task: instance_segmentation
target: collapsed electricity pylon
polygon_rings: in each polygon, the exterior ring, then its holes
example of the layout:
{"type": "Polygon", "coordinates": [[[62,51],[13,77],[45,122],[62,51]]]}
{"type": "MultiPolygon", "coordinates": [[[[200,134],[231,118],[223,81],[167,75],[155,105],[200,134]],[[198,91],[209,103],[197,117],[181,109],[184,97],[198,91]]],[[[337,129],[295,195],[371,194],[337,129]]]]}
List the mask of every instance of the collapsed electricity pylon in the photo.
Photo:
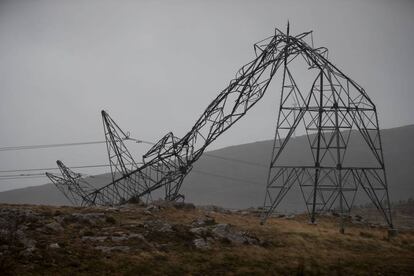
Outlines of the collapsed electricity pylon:
{"type": "Polygon", "coordinates": [[[88,182],[84,180],[82,175],[74,172],[67,167],[59,160],[56,162],[61,174],[61,176],[46,172],[46,175],[65,196],[73,205],[88,206],[91,201],[89,194],[95,189],[88,182]]]}
{"type": "Polygon", "coordinates": [[[207,147],[224,132],[245,115],[263,96],[277,70],[283,66],[283,85],[272,158],[269,171],[263,219],[263,223],[276,208],[294,183],[299,184],[305,198],[313,223],[317,213],[335,207],[334,203],[339,202],[341,217],[353,205],[344,194],[349,192],[354,195],[358,187],[362,187],[375,205],[383,214],[390,227],[392,223],[382,148],[375,105],[359,85],[344,74],[327,59],[327,48],[313,48],[312,32],[306,32],[295,36],[289,35],[289,26],[286,34],[276,28],[274,35],[254,45],[256,57],[237,72],[236,76],[230,83],[210,104],[188,133],[179,139],[169,132],[143,156],[144,163],[140,166],[127,169],[120,167],[121,175],[113,174],[112,182],[88,194],[89,204],[105,205],[122,203],[128,195],[141,198],[164,186],[167,200],[176,200],[181,197],[179,191],[186,175],[191,171],[193,163],[197,161],[207,147]],[[311,164],[305,165],[293,164],[280,166],[281,156],[299,124],[303,123],[309,142],[312,158],[311,164]],[[375,159],[376,166],[349,165],[344,163],[345,154],[352,129],[359,133],[375,159]],[[302,57],[304,75],[308,74],[312,81],[307,87],[310,91],[307,95],[303,94],[293,76],[294,62],[298,57],[302,57]]]}
{"type": "MultiPolygon", "coordinates": [[[[102,110],[101,112],[103,124],[110,167],[111,168],[112,182],[128,174],[128,176],[118,181],[116,186],[110,186],[114,189],[105,189],[106,195],[102,195],[101,193],[93,193],[94,195],[103,197],[108,203],[113,204],[113,199],[115,195],[122,202],[131,199],[144,190],[148,189],[148,176],[143,177],[143,174],[129,174],[129,172],[137,170],[139,166],[135,161],[124,143],[125,140],[131,139],[116,123],[109,115],[106,111],[102,110]]],[[[151,193],[147,193],[145,199],[146,203],[151,197],[151,193]]]]}
{"type": "MultiPolygon", "coordinates": [[[[104,189],[103,192],[97,192],[97,188],[90,184],[79,174],[73,172],[65,166],[61,161],[56,161],[61,172],[62,176],[55,175],[50,173],[45,173],[48,177],[66,197],[72,204],[76,205],[87,206],[94,205],[98,199],[101,204],[108,205],[118,204],[134,198],[143,191],[148,188],[147,181],[150,177],[138,179],[139,174],[130,175],[117,182],[117,186],[113,186],[109,189],[104,189]],[[116,202],[113,201],[116,197],[116,202]]],[[[109,163],[111,171],[112,182],[126,175],[131,171],[135,170],[139,167],[124,143],[125,140],[134,140],[120,128],[104,109],[101,113],[108,155],[109,163]]],[[[146,202],[151,198],[151,193],[147,193],[145,197],[139,199],[146,202]]]]}

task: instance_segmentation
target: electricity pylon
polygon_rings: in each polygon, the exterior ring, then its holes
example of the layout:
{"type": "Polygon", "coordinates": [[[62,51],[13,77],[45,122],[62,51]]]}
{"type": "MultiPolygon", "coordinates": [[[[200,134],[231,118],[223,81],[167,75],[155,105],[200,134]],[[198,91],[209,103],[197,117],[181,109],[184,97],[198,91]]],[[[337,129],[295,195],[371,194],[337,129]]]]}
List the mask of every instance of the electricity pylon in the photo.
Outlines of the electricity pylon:
{"type": "MultiPolygon", "coordinates": [[[[284,55],[283,68],[283,81],[272,156],[267,181],[267,188],[264,206],[263,222],[274,212],[292,186],[299,185],[312,223],[314,223],[318,213],[334,209],[338,211],[341,218],[341,232],[344,232],[344,219],[350,211],[359,188],[365,191],[369,198],[382,214],[390,228],[393,228],[383,151],[376,107],[363,88],[343,73],[327,59],[327,51],[321,52],[310,48],[304,41],[290,36],[288,27],[284,50],[289,54],[284,55]],[[309,141],[308,150],[310,158],[305,158],[303,153],[299,162],[287,162],[290,153],[293,149],[288,146],[293,133],[300,128],[304,131],[309,141]],[[313,81],[307,86],[294,78],[295,64],[291,58],[300,55],[308,67],[308,73],[313,81]],[[357,144],[349,142],[353,139],[363,146],[370,156],[364,161],[347,158],[347,154],[357,144]]],[[[302,72],[301,79],[305,77],[302,72]]]]}

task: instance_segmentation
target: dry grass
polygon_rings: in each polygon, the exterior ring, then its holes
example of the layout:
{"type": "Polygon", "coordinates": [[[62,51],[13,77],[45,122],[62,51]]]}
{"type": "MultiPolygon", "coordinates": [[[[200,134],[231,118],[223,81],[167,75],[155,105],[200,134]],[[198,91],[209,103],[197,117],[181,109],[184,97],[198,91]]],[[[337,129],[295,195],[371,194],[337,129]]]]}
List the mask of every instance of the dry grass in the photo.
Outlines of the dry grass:
{"type": "MultiPolygon", "coordinates": [[[[76,212],[102,212],[115,219],[95,226],[72,224],[64,225],[64,232],[52,234],[37,231],[39,225],[29,226],[28,235],[36,239],[38,250],[29,259],[19,254],[7,258],[7,273],[18,275],[66,275],[70,274],[89,275],[221,275],[402,275],[414,275],[414,232],[408,229],[389,241],[387,235],[387,230],[379,227],[371,228],[367,225],[357,225],[349,224],[344,235],[338,233],[338,221],[333,217],[321,217],[317,225],[308,225],[306,216],[298,216],[293,219],[279,218],[271,218],[266,225],[259,225],[259,218],[252,214],[246,215],[216,212],[209,212],[198,209],[190,210],[180,210],[173,208],[166,208],[148,215],[144,213],[144,208],[136,207],[125,210],[87,209],[67,207],[33,206],[16,206],[20,208],[28,208],[43,215],[46,221],[51,221],[58,215],[70,214],[76,212]],[[217,223],[228,223],[238,229],[252,233],[265,243],[258,245],[239,245],[218,241],[214,242],[211,248],[206,250],[196,249],[192,242],[194,238],[188,231],[192,221],[206,215],[213,217],[217,223]],[[111,229],[113,235],[119,232],[127,232],[144,233],[143,222],[158,219],[173,225],[174,232],[164,233],[145,233],[146,245],[142,241],[130,240],[122,243],[135,249],[128,252],[114,252],[106,254],[94,249],[100,242],[85,242],[81,240],[82,235],[100,236],[105,229],[111,229]],[[51,249],[46,246],[54,241],[60,245],[60,249],[51,249]]],[[[2,255],[3,264],[6,256],[2,255]]]]}

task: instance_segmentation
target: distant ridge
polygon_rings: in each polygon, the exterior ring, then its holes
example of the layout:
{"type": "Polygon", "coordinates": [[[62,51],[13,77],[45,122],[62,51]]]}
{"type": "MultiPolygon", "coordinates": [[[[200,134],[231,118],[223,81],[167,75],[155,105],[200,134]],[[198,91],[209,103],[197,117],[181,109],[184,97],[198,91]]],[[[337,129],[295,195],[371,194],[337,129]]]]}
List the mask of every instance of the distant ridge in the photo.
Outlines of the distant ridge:
{"type": "MultiPolygon", "coordinates": [[[[244,208],[261,206],[263,203],[268,164],[270,159],[273,140],[266,140],[227,147],[209,152],[212,155],[224,157],[224,159],[214,158],[206,156],[202,157],[196,164],[193,171],[186,179],[183,185],[182,191],[186,197],[186,201],[201,205],[213,204],[229,208],[244,208]],[[263,167],[256,165],[230,161],[225,159],[237,159],[256,164],[263,164],[263,167]],[[243,181],[234,180],[239,179],[243,181]]],[[[409,125],[388,129],[381,130],[390,192],[391,201],[405,200],[414,196],[414,125],[409,125]]],[[[35,186],[2,192],[0,192],[0,202],[7,203],[61,205],[69,205],[69,203],[51,183],[39,186],[35,186]]],[[[300,211],[304,209],[303,200],[300,193],[293,188],[285,199],[280,210],[285,211],[300,211]]],[[[295,159],[300,158],[302,153],[309,146],[306,136],[300,136],[292,139],[292,149],[289,158],[295,159]]],[[[87,179],[96,185],[101,185],[110,181],[110,174],[102,174],[87,179]]],[[[366,154],[361,145],[353,144],[354,152],[352,157],[356,160],[366,154]]],[[[367,200],[362,197],[357,199],[358,203],[363,203],[367,200]]]]}

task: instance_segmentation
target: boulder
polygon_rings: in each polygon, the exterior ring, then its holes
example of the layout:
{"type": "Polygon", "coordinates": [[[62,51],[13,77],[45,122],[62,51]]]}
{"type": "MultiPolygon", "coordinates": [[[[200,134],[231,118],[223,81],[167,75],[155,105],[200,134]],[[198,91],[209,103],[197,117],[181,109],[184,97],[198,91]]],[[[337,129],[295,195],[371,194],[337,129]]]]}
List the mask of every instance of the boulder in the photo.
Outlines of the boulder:
{"type": "Polygon", "coordinates": [[[193,227],[195,228],[191,228],[189,231],[194,234],[198,236],[204,236],[208,234],[209,230],[209,228],[207,227],[193,227]]]}
{"type": "Polygon", "coordinates": [[[174,206],[176,209],[193,210],[195,209],[195,205],[192,203],[179,202],[175,202],[174,205],[174,206]]]}
{"type": "Polygon", "coordinates": [[[74,213],[65,217],[65,221],[73,221],[81,223],[87,223],[85,224],[95,225],[98,223],[102,223],[106,221],[106,215],[103,213],[74,213]]]}
{"type": "Polygon", "coordinates": [[[105,236],[84,236],[80,239],[83,241],[95,241],[102,242],[104,241],[109,237],[105,236]]]}
{"type": "Polygon", "coordinates": [[[56,232],[60,232],[64,230],[64,229],[58,222],[54,221],[50,223],[49,223],[44,226],[45,229],[51,231],[56,232]]]}
{"type": "Polygon", "coordinates": [[[254,237],[245,232],[237,231],[233,230],[230,226],[229,224],[217,224],[212,230],[213,235],[217,238],[224,239],[230,241],[231,243],[239,245],[244,244],[256,244],[260,241],[255,237],[254,237]]]}
{"type": "Polygon", "coordinates": [[[104,253],[111,253],[113,251],[125,252],[129,252],[130,251],[130,247],[128,246],[115,246],[111,247],[107,246],[98,246],[94,248],[104,253]]]}
{"type": "Polygon", "coordinates": [[[49,245],[49,248],[54,249],[59,249],[60,247],[58,243],[53,243],[49,245]]]}
{"type": "Polygon", "coordinates": [[[199,239],[194,239],[193,242],[194,246],[198,249],[199,249],[203,250],[211,248],[210,247],[210,245],[208,241],[203,238],[197,238],[199,239]]]}
{"type": "Polygon", "coordinates": [[[159,220],[152,220],[144,223],[144,228],[151,229],[149,230],[160,232],[171,232],[173,231],[172,227],[169,223],[159,220]]]}
{"type": "Polygon", "coordinates": [[[215,219],[209,216],[204,216],[206,217],[200,217],[193,221],[191,225],[195,227],[199,226],[203,226],[212,225],[216,224],[215,219]]]}

